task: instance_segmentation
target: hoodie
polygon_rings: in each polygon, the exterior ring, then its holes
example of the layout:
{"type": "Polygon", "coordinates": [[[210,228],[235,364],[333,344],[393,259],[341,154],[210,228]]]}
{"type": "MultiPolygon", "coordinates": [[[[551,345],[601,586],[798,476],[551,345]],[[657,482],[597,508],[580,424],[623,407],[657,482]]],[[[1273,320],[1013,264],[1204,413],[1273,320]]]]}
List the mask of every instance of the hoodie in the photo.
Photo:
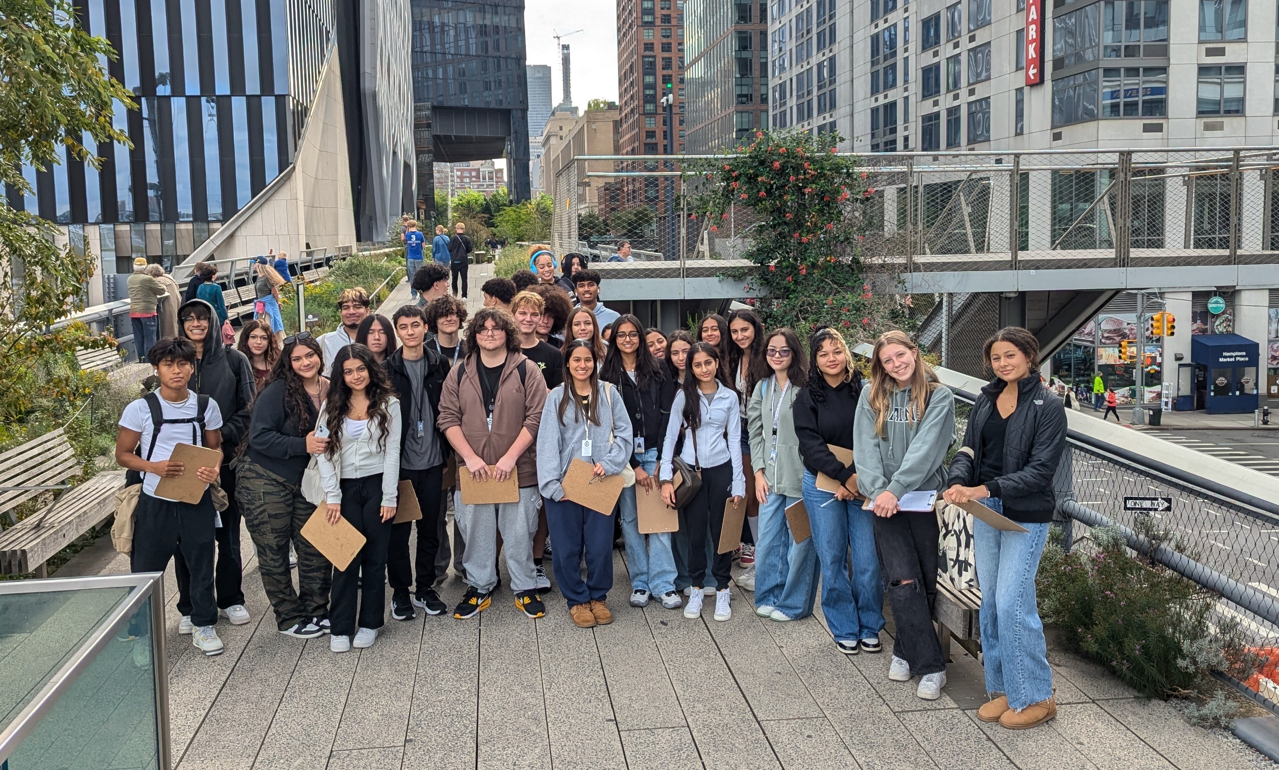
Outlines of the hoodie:
{"type": "Polygon", "coordinates": [[[856,461],[852,467],[845,467],[828,448],[827,444],[854,450],[854,426],[857,403],[862,386],[861,381],[839,383],[834,389],[818,374],[816,383],[807,384],[797,392],[793,408],[793,420],[800,453],[805,469],[815,474],[822,473],[842,484],[855,473],[856,461]],[[818,395],[814,398],[814,388],[818,395]]]}
{"type": "MultiPolygon", "coordinates": [[[[231,346],[222,343],[214,309],[208,302],[196,298],[179,306],[178,317],[182,317],[184,310],[198,304],[209,312],[211,320],[201,356],[197,359],[196,370],[191,382],[191,389],[216,401],[225,420],[222,429],[223,453],[228,462],[234,456],[236,448],[247,435],[249,424],[249,406],[253,399],[255,384],[251,365],[246,356],[231,346]]],[[[179,322],[179,336],[186,338],[184,325],[179,322]]]]}
{"type": "Polygon", "coordinates": [[[571,403],[564,409],[564,423],[560,425],[559,406],[564,398],[576,398],[576,394],[569,395],[572,384],[567,382],[549,392],[543,406],[537,437],[537,472],[539,489],[544,498],[560,502],[564,497],[562,481],[573,458],[582,458],[581,451],[583,439],[592,441],[590,462],[603,464],[606,475],[618,475],[627,465],[633,449],[631,421],[621,393],[610,383],[600,382],[594,395],[600,425],[581,419],[571,403]]]}
{"type": "Polygon", "coordinates": [[[898,389],[894,387],[890,398],[888,415],[885,424],[886,438],[880,438],[875,430],[876,414],[870,402],[871,387],[863,388],[858,402],[854,430],[854,461],[858,472],[857,483],[860,492],[872,500],[886,490],[898,498],[913,490],[937,491],[945,488],[947,473],[944,463],[953,440],[955,427],[954,398],[952,392],[944,386],[936,386],[929,397],[923,415],[913,422],[910,413],[913,388],[898,389]]]}

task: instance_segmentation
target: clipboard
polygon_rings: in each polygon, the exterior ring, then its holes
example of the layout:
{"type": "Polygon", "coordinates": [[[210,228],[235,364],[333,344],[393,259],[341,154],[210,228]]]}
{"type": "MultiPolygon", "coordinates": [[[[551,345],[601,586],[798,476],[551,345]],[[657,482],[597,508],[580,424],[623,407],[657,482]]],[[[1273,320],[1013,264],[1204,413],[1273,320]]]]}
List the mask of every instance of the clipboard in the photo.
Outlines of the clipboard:
{"type": "Polygon", "coordinates": [[[338,570],[345,571],[366,543],[366,537],[344,518],[339,518],[336,524],[330,525],[327,520],[327,505],[321,504],[314,512],[300,531],[301,535],[326,557],[338,570]]]}
{"type": "MultiPolygon", "coordinates": [[[[660,485],[655,484],[653,490],[647,490],[637,484],[634,488],[636,497],[638,526],[638,531],[642,534],[651,534],[675,532],[679,530],[679,518],[678,511],[667,506],[661,495],[660,485]]],[[[681,480],[677,472],[673,481],[681,480]]]]}
{"type": "Polygon", "coordinates": [[[811,527],[806,508],[802,499],[784,509],[787,521],[794,543],[798,544],[811,537],[811,527]]]}
{"type": "Polygon", "coordinates": [[[519,502],[518,474],[514,471],[505,482],[499,482],[493,479],[492,474],[495,470],[495,466],[489,465],[490,476],[484,481],[477,481],[466,468],[465,464],[458,463],[458,481],[463,505],[477,505],[511,503],[519,502]]]}
{"type": "Polygon", "coordinates": [[[185,467],[183,475],[176,477],[163,477],[159,479],[155,492],[156,497],[183,502],[189,504],[198,504],[202,498],[208,485],[197,477],[196,470],[201,467],[219,467],[222,455],[218,450],[187,444],[177,444],[168,460],[183,463],[185,467]]]}
{"type": "Polygon", "coordinates": [[[410,480],[402,480],[398,482],[397,511],[392,523],[397,524],[420,520],[423,516],[417,496],[410,480]]]}
{"type": "Polygon", "coordinates": [[[973,501],[972,502],[955,504],[969,514],[998,530],[1028,533],[1026,528],[979,502],[973,501]]]}
{"type": "MultiPolygon", "coordinates": [[[[818,473],[815,483],[817,488],[832,494],[836,493],[842,484],[823,473],[818,473]]],[[[853,464],[853,450],[827,444],[828,449],[843,466],[848,467],[853,464]]],[[[851,490],[856,491],[856,474],[850,479],[853,483],[851,490]]]]}
{"type": "Polygon", "coordinates": [[[620,474],[610,476],[598,477],[593,476],[593,465],[579,458],[575,458],[570,461],[569,467],[562,481],[564,492],[564,499],[569,500],[606,516],[611,515],[622,492],[624,481],[620,474]]]}
{"type": "Polygon", "coordinates": [[[747,498],[743,497],[741,501],[737,506],[733,505],[732,496],[726,498],[722,524],[717,553],[722,554],[731,552],[740,547],[742,530],[747,509],[747,498]]]}

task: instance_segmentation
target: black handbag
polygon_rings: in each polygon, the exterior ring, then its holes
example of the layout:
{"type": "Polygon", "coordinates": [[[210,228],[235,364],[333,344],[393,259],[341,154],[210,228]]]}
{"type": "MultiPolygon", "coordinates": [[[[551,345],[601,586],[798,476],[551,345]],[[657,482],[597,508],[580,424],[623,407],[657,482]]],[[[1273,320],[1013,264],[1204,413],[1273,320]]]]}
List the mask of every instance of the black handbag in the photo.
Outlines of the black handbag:
{"type": "MultiPolygon", "coordinates": [[[[700,464],[695,467],[691,466],[677,454],[672,460],[673,470],[681,476],[682,483],[674,489],[675,508],[680,511],[687,506],[700,490],[702,483],[700,464]]],[[[697,452],[696,431],[693,431],[693,442],[695,453],[695,464],[697,461],[697,452]]]]}

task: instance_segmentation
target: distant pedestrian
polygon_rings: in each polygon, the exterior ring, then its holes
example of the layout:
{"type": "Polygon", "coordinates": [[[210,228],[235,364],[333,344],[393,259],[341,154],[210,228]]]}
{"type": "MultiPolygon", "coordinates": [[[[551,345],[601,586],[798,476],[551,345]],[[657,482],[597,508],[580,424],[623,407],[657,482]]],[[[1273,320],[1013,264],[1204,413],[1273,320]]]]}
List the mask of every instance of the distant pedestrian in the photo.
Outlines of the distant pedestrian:
{"type": "Polygon", "coordinates": [[[196,290],[196,299],[205,300],[213,309],[217,318],[217,325],[220,334],[222,326],[228,322],[229,316],[225,304],[222,287],[215,282],[218,272],[216,265],[206,264],[204,271],[204,280],[196,290]]]}
{"type": "Polygon", "coordinates": [[[192,275],[188,283],[187,287],[183,292],[181,304],[184,304],[196,298],[196,293],[200,285],[204,282],[206,270],[208,264],[204,262],[198,262],[192,268],[192,275]]]}
{"type": "Polygon", "coordinates": [[[147,267],[147,273],[156,279],[165,289],[165,295],[159,298],[158,312],[159,316],[159,331],[158,338],[175,337],[178,333],[178,308],[181,303],[180,297],[182,293],[175,280],[167,273],[161,265],[152,264],[147,267]]]}
{"type": "Polygon", "coordinates": [[[156,279],[147,272],[148,264],[145,258],[139,257],[134,260],[133,273],[127,281],[130,303],[129,313],[133,332],[134,344],[140,362],[146,362],[146,354],[158,339],[159,322],[158,301],[165,293],[165,289],[156,279]]]}
{"type": "Polygon", "coordinates": [[[465,233],[465,225],[462,221],[455,224],[455,232],[449,242],[450,264],[452,279],[452,292],[466,300],[468,294],[468,281],[469,255],[474,249],[471,241],[465,233]],[[459,292],[459,279],[461,288],[459,292]]]}
{"type": "MultiPolygon", "coordinates": [[[[406,231],[403,236],[405,245],[406,273],[411,278],[415,275],[417,270],[422,267],[424,258],[425,235],[418,230],[416,221],[411,219],[406,222],[406,231]]],[[[418,292],[411,285],[411,297],[416,300],[418,292]]]]}
{"type": "Polygon", "coordinates": [[[1094,378],[1092,387],[1093,397],[1093,406],[1094,412],[1100,411],[1106,389],[1104,381],[1100,373],[1096,373],[1094,378]]]}
{"type": "Polygon", "coordinates": [[[268,257],[258,257],[256,267],[254,318],[264,322],[279,341],[283,340],[285,331],[281,313],[279,287],[284,285],[284,280],[268,257]]]}
{"type": "Polygon", "coordinates": [[[435,235],[433,239],[432,246],[433,258],[436,263],[448,269],[451,261],[450,246],[450,237],[447,232],[447,229],[442,225],[437,225],[435,229],[435,235]]]}
{"type": "Polygon", "coordinates": [[[1102,420],[1107,420],[1109,416],[1113,413],[1116,418],[1116,422],[1122,424],[1117,409],[1117,396],[1113,389],[1108,389],[1105,394],[1106,409],[1102,420]]]}

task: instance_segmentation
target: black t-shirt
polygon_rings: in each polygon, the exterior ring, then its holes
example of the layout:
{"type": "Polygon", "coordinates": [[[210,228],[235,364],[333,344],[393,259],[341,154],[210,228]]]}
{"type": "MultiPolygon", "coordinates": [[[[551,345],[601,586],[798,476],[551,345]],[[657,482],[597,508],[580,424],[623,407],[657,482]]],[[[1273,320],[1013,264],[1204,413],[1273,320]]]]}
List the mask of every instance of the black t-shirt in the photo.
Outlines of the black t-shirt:
{"type": "Polygon", "coordinates": [[[981,433],[981,460],[978,472],[978,485],[985,484],[1003,475],[1003,462],[1007,420],[1000,413],[997,405],[992,405],[991,413],[983,425],[981,433]]]}
{"type": "Polygon", "coordinates": [[[506,363],[505,361],[493,367],[480,365],[480,380],[483,398],[486,406],[487,416],[491,416],[495,402],[497,392],[506,363]]]}
{"type": "Polygon", "coordinates": [[[539,342],[536,346],[529,348],[522,348],[521,352],[529,359],[538,365],[545,379],[548,389],[554,389],[563,383],[564,358],[562,353],[554,347],[546,342],[539,342]]]}

